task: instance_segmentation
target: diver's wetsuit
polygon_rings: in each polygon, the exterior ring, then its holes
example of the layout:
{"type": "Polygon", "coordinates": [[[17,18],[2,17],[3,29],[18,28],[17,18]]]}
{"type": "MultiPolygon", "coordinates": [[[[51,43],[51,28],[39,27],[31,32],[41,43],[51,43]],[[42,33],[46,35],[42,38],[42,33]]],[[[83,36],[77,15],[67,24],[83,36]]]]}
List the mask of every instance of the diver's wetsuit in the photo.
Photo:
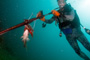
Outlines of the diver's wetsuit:
{"type": "MultiPolygon", "coordinates": [[[[78,16],[76,17],[76,13],[75,13],[75,10],[72,7],[70,7],[72,9],[69,11],[68,12],[64,12],[64,16],[60,16],[60,17],[58,17],[58,20],[57,19],[56,17],[53,17],[50,19],[49,20],[45,20],[46,23],[52,23],[53,21],[55,21],[56,18],[56,21],[58,21],[59,22],[59,26],[61,30],[63,31],[63,29],[71,28],[72,31],[70,33],[67,33],[68,31],[67,32],[64,32],[65,35],[68,42],[69,42],[69,44],[72,46],[73,49],[75,50],[75,51],[79,56],[86,60],[90,60],[80,49],[78,45],[77,40],[82,43],[82,44],[90,52],[90,44],[89,41],[86,38],[82,32],[80,27],[80,23],[77,22],[75,22],[77,20],[77,18],[79,19],[78,16]],[[66,21],[70,21],[71,23],[67,24],[65,26],[62,23],[66,21]],[[72,23],[72,21],[74,22],[72,23]],[[63,25],[61,26],[61,24],[63,25]],[[66,16],[64,17],[64,16],[66,16]],[[75,24],[76,23],[76,24],[75,24]]],[[[60,12],[59,10],[58,12],[60,12]]]]}

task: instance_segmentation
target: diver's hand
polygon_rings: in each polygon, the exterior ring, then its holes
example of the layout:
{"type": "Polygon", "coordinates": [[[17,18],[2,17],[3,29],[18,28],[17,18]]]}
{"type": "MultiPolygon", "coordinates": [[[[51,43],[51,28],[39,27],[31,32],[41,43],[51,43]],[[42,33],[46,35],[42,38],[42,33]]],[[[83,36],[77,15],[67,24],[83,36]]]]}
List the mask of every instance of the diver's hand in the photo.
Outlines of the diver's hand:
{"type": "Polygon", "coordinates": [[[58,11],[54,10],[52,10],[52,14],[58,17],[59,15],[60,17],[60,13],[58,11]]]}
{"type": "Polygon", "coordinates": [[[43,17],[42,16],[41,12],[39,12],[36,17],[41,17],[42,17],[42,18],[40,18],[40,20],[45,21],[45,17],[43,15],[43,17]]]}

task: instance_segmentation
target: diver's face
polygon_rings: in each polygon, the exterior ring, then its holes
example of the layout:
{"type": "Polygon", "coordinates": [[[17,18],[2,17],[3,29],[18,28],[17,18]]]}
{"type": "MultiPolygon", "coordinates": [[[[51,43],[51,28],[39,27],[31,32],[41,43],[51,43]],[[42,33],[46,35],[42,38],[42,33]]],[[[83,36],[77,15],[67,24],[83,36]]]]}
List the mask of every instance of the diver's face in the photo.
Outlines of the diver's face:
{"type": "Polygon", "coordinates": [[[64,7],[66,3],[65,0],[59,0],[58,3],[59,7],[62,8],[64,7]]]}

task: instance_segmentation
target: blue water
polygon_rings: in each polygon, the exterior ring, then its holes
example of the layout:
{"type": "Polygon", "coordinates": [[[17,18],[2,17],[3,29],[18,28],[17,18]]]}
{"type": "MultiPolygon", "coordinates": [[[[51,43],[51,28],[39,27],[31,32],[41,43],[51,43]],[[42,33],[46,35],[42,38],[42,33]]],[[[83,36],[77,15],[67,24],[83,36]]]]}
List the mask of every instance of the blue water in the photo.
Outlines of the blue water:
{"type": "MultiPolygon", "coordinates": [[[[5,40],[6,45],[11,49],[13,56],[15,56],[21,60],[84,60],[78,56],[71,47],[67,41],[64,34],[63,34],[61,38],[59,35],[60,31],[58,27],[59,26],[55,26],[55,22],[54,22],[51,24],[46,24],[48,25],[44,28],[42,28],[42,24],[43,22],[39,20],[37,20],[36,23],[36,25],[34,29],[34,35],[32,39],[31,35],[29,35],[30,41],[28,41],[27,45],[27,49],[23,47],[23,44],[22,39],[19,38],[22,36],[24,30],[24,26],[16,29],[4,34],[5,40]]],[[[32,13],[33,13],[33,14],[32,18],[37,16],[36,15],[41,9],[45,15],[46,14],[48,13],[55,8],[58,7],[57,2],[56,0],[1,0],[0,3],[0,18],[2,23],[4,27],[2,28],[5,29],[11,27],[24,21],[24,19],[28,19],[32,13]]],[[[78,0],[80,1],[76,0],[75,1],[73,0],[69,0],[66,2],[71,3],[72,6],[76,9],[78,14],[80,18],[81,23],[86,27],[89,28],[90,24],[89,21],[90,23],[90,6],[89,8],[90,4],[87,2],[90,2],[89,0],[78,0]]],[[[90,59],[90,52],[85,49],[80,42],[78,42],[79,46],[84,53],[85,51],[85,53],[90,59]]],[[[86,34],[86,33],[83,29],[82,27],[82,30],[85,35],[89,41],[90,43],[90,35],[86,34]]],[[[48,16],[46,16],[46,19],[50,19],[52,15],[48,16]]],[[[32,25],[33,27],[34,24],[34,22],[29,25],[32,25]]]]}

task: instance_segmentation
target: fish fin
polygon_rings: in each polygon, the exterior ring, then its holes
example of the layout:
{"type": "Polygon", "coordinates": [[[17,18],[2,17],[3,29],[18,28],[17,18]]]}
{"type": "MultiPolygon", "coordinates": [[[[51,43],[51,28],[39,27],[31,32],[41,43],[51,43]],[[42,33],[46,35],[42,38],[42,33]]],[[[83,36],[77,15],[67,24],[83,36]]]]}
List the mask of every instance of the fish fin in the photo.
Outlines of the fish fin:
{"type": "Polygon", "coordinates": [[[33,36],[33,32],[31,31],[28,32],[31,34],[32,38],[33,36]]]}
{"type": "Polygon", "coordinates": [[[23,38],[23,36],[20,37],[23,38]]]}
{"type": "Polygon", "coordinates": [[[31,39],[27,38],[27,41],[31,39]]]}
{"type": "Polygon", "coordinates": [[[31,34],[32,38],[33,36],[33,31],[31,34]]]}

